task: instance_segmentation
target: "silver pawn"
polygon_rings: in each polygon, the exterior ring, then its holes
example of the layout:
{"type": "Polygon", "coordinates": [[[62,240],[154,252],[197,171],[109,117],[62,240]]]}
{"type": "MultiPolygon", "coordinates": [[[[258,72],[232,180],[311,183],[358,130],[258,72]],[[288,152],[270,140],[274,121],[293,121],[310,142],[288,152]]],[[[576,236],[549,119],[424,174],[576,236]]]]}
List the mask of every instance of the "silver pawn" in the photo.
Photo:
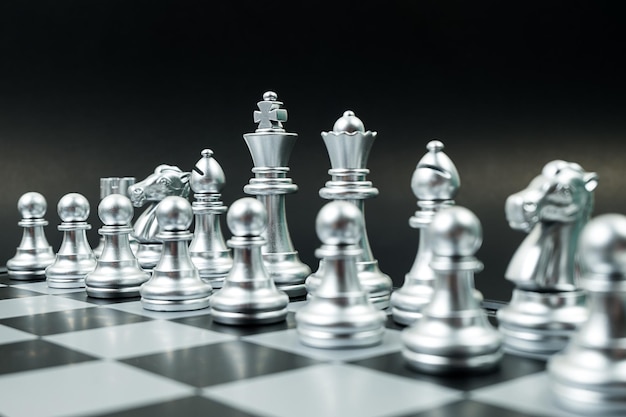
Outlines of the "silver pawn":
{"type": "MultiPolygon", "coordinates": [[[[107,177],[105,178],[100,178],[100,199],[103,199],[107,196],[113,194],[120,194],[128,197],[128,188],[135,183],[135,177],[107,177]]],[[[94,255],[99,258],[104,247],[104,236],[101,236],[97,247],[93,249],[94,255]]],[[[137,249],[138,243],[132,236],[130,241],[131,247],[135,252],[137,249]]]]}
{"type": "Polygon", "coordinates": [[[150,278],[150,274],[142,269],[131,249],[129,237],[133,229],[130,223],[134,213],[132,204],[128,197],[120,194],[110,194],[102,199],[98,207],[98,215],[104,226],[98,231],[104,238],[103,249],[94,270],[85,276],[85,285],[88,296],[99,298],[118,298],[139,296],[139,287],[150,278]]]}
{"type": "Polygon", "coordinates": [[[24,229],[21,241],[16,250],[15,256],[7,261],[7,269],[9,277],[16,280],[36,280],[45,279],[45,268],[54,262],[55,256],[53,251],[46,238],[43,227],[49,224],[43,217],[47,209],[47,204],[45,198],[40,193],[34,192],[29,192],[22,195],[18,201],[17,207],[23,219],[17,224],[24,229]]]}
{"type": "MultiPolygon", "coordinates": [[[[369,170],[365,168],[370,151],[378,132],[365,131],[362,121],[351,111],[346,111],[334,124],[333,131],[321,133],[330,158],[331,168],[328,172],[331,178],[319,192],[322,198],[330,200],[345,200],[356,205],[362,214],[364,220],[359,223],[362,228],[358,245],[362,251],[357,261],[358,276],[362,287],[369,295],[371,301],[377,308],[382,309],[388,308],[392,286],[392,280],[379,269],[378,262],[373,256],[367,235],[364,217],[364,200],[378,195],[378,189],[372,186],[371,182],[365,180],[369,170]]],[[[310,296],[314,295],[322,280],[324,264],[322,260],[317,271],[306,279],[306,287],[310,296]]]]}
{"type": "Polygon", "coordinates": [[[428,151],[418,163],[411,179],[411,187],[417,199],[418,210],[409,220],[410,227],[420,230],[419,243],[416,258],[410,271],[406,274],[403,286],[391,294],[392,317],[396,322],[406,325],[410,325],[422,316],[422,311],[431,300],[435,281],[435,274],[429,264],[432,258],[432,252],[430,238],[427,232],[432,219],[440,209],[454,205],[454,199],[460,187],[460,177],[454,164],[443,151],[444,144],[436,139],[427,144],[428,151]]]}
{"type": "Polygon", "coordinates": [[[284,292],[277,290],[276,286],[264,267],[261,248],[266,242],[264,238],[260,236],[267,224],[267,213],[263,204],[254,198],[242,198],[232,204],[227,214],[227,223],[233,235],[228,244],[233,250],[234,258],[233,267],[225,279],[223,288],[212,297],[211,304],[211,314],[215,322],[230,325],[265,324],[283,321],[286,317],[289,298],[284,292]]]}
{"type": "Polygon", "coordinates": [[[461,371],[486,371],[496,367],[502,356],[501,337],[498,331],[491,326],[474,293],[474,273],[483,269],[483,264],[473,256],[482,244],[482,228],[479,220],[470,210],[457,206],[441,209],[434,217],[428,230],[430,236],[433,255],[430,265],[436,275],[435,287],[431,302],[423,311],[423,317],[402,331],[403,348],[402,353],[410,367],[429,373],[445,373],[461,371]]]}
{"type": "Polygon", "coordinates": [[[588,319],[572,337],[565,350],[552,356],[548,364],[548,371],[551,382],[551,388],[561,406],[574,412],[589,415],[626,415],[626,220],[626,216],[615,214],[605,214],[592,219],[583,230],[579,242],[581,267],[583,272],[581,285],[588,293],[590,310],[588,319]]]}
{"type": "Polygon", "coordinates": [[[76,193],[68,193],[59,200],[57,207],[58,214],[62,222],[57,229],[63,232],[63,239],[53,264],[46,268],[46,275],[48,286],[52,288],[81,288],[85,286],[84,278],[89,272],[93,271],[96,265],[96,259],[87,240],[86,231],[92,228],[86,221],[90,212],[90,206],[88,201],[83,195],[76,193]]]}
{"type": "Polygon", "coordinates": [[[335,201],[325,205],[318,214],[316,221],[316,232],[323,245],[316,251],[316,257],[323,258],[324,266],[322,281],[311,300],[296,313],[297,330],[302,343],[313,347],[326,348],[364,347],[380,343],[383,337],[386,318],[385,313],[375,308],[370,301],[366,292],[362,288],[358,277],[356,261],[362,250],[359,246],[363,225],[362,212],[353,204],[342,201],[335,201]]]}
{"type": "Polygon", "coordinates": [[[305,280],[312,270],[300,260],[291,240],[286,217],[285,195],[297,192],[298,188],[287,175],[289,158],[298,136],[296,133],[286,132],[281,123],[287,121],[287,110],[280,108],[283,103],[277,100],[276,93],[269,91],[263,94],[263,100],[257,103],[259,110],[254,112],[254,121],[259,125],[254,133],[248,133],[243,135],[252,157],[254,165],[252,171],[255,175],[244,188],[245,193],[253,195],[264,204],[268,214],[267,229],[262,233],[267,243],[262,249],[266,269],[278,288],[286,293],[292,298],[306,295],[305,280]]]}
{"type": "Polygon", "coordinates": [[[231,253],[225,244],[220,225],[220,218],[228,209],[222,202],[220,192],[225,184],[225,175],[219,163],[212,158],[213,152],[209,149],[204,149],[201,153],[202,157],[197,163],[191,173],[190,184],[195,200],[192,205],[195,221],[194,237],[190,244],[189,250],[192,261],[198,270],[201,278],[209,283],[214,289],[221,288],[225,277],[231,269],[233,263],[231,253]]]}
{"type": "Polygon", "coordinates": [[[543,359],[565,348],[571,334],[586,320],[588,312],[585,291],[578,287],[578,239],[593,210],[594,197],[593,192],[598,183],[597,173],[587,172],[578,164],[555,159],[544,166],[541,174],[533,179],[527,188],[508,197],[505,208],[507,220],[512,228],[528,232],[527,236],[513,255],[504,276],[515,285],[510,303],[497,311],[500,332],[504,335],[504,346],[506,351],[517,355],[543,359]]]}
{"type": "Polygon", "coordinates": [[[156,238],[164,242],[159,260],[152,273],[150,280],[141,286],[140,291],[143,309],[158,311],[181,311],[196,310],[208,307],[212,289],[210,285],[202,281],[197,270],[190,259],[188,248],[188,243],[193,237],[189,230],[193,217],[191,205],[185,198],[177,196],[167,196],[156,207],[155,213],[159,228],[156,238]]]}

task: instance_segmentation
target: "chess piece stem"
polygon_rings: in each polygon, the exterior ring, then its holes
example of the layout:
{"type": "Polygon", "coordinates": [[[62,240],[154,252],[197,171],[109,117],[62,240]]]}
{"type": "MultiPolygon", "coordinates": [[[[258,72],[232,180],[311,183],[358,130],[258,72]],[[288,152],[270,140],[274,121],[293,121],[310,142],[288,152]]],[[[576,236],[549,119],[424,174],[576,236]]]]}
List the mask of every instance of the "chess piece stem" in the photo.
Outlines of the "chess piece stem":
{"type": "Polygon", "coordinates": [[[192,261],[199,271],[200,277],[211,285],[214,289],[221,288],[225,277],[232,267],[233,262],[230,250],[226,246],[222,233],[220,223],[221,216],[226,213],[227,208],[222,202],[220,192],[225,183],[225,175],[220,165],[212,158],[213,152],[209,149],[204,149],[202,153],[202,157],[197,163],[191,174],[190,185],[194,193],[195,200],[192,205],[195,220],[194,237],[190,244],[189,250],[192,261]]]}
{"type": "Polygon", "coordinates": [[[86,222],[90,211],[89,203],[85,197],[77,193],[69,193],[62,197],[57,206],[59,216],[63,222],[57,227],[59,231],[63,232],[63,239],[59,250],[56,255],[55,262],[45,269],[48,286],[52,288],[81,288],[85,286],[84,280],[86,275],[96,267],[96,260],[87,240],[86,233],[92,227],[86,222]]]}
{"type": "Polygon", "coordinates": [[[222,289],[214,295],[211,301],[211,314],[215,322],[231,325],[266,324],[279,322],[285,320],[287,313],[288,296],[283,292],[278,290],[275,284],[266,271],[261,248],[266,242],[261,235],[267,224],[267,213],[263,204],[256,199],[250,198],[243,198],[233,203],[227,215],[227,221],[233,236],[227,243],[233,250],[233,267],[225,279],[222,289]]]}
{"type": "MultiPolygon", "coordinates": [[[[356,205],[362,216],[360,239],[358,243],[361,253],[357,261],[358,274],[361,285],[368,294],[371,301],[378,309],[386,309],[389,305],[392,283],[391,279],[379,269],[378,262],[374,257],[370,246],[365,224],[364,209],[364,200],[378,195],[378,191],[366,177],[369,171],[365,166],[377,132],[365,131],[362,121],[350,111],[346,111],[343,116],[337,120],[331,132],[322,132],[322,136],[331,161],[331,168],[328,172],[331,178],[319,192],[322,198],[330,200],[344,200],[356,205]]],[[[321,282],[324,266],[322,261],[317,272],[307,278],[306,283],[310,298],[314,295],[321,282]]]]}
{"type": "Polygon", "coordinates": [[[254,196],[263,203],[268,214],[267,227],[263,234],[268,244],[262,249],[266,269],[278,288],[288,294],[291,299],[306,295],[304,281],[311,271],[309,267],[301,262],[292,242],[288,228],[285,204],[286,195],[296,192],[298,188],[287,175],[289,171],[287,165],[298,134],[286,132],[281,123],[287,120],[287,111],[281,108],[283,103],[277,100],[276,94],[272,92],[265,92],[263,101],[257,103],[259,110],[254,112],[254,121],[260,124],[254,133],[244,134],[244,138],[253,159],[254,167],[252,171],[255,175],[244,188],[244,192],[254,196]]]}
{"type": "Polygon", "coordinates": [[[189,231],[193,216],[191,205],[186,199],[176,196],[168,196],[159,203],[156,211],[156,215],[160,230],[156,237],[163,242],[163,248],[158,263],[154,268],[150,280],[141,286],[140,290],[142,307],[148,310],[161,311],[181,311],[196,310],[208,307],[212,289],[210,285],[201,280],[197,269],[193,264],[190,258],[188,245],[193,236],[189,231]]]}
{"type": "Polygon", "coordinates": [[[45,198],[40,193],[32,192],[23,194],[18,201],[18,209],[22,215],[22,219],[18,224],[23,230],[22,238],[16,252],[15,256],[7,261],[7,271],[11,279],[20,280],[36,280],[45,279],[45,269],[54,262],[55,258],[53,251],[46,238],[44,228],[49,223],[43,218],[47,208],[47,204],[45,198]]]}
{"type": "Polygon", "coordinates": [[[316,252],[316,256],[323,259],[324,267],[321,282],[310,301],[296,313],[297,330],[302,343],[313,347],[327,348],[363,347],[380,343],[383,337],[386,315],[372,304],[359,279],[356,261],[362,250],[357,244],[361,237],[363,216],[354,204],[344,201],[336,201],[326,204],[319,213],[316,222],[317,233],[323,244],[316,252]]]}

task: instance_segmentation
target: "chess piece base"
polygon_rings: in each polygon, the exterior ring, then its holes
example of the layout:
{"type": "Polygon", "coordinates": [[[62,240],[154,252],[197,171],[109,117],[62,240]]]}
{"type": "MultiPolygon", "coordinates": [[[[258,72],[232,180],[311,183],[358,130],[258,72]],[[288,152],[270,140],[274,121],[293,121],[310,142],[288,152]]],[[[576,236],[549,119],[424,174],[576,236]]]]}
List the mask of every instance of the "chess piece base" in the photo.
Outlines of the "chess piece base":
{"type": "Polygon", "coordinates": [[[56,261],[46,269],[46,277],[49,288],[81,288],[85,287],[85,276],[96,268],[96,259],[90,254],[86,255],[57,255],[56,261]]]}
{"type": "Polygon", "coordinates": [[[440,374],[455,372],[485,372],[496,368],[503,354],[501,346],[501,335],[489,324],[484,312],[480,309],[476,310],[457,311],[452,317],[434,317],[425,312],[425,316],[412,326],[405,329],[402,334],[404,348],[402,354],[410,367],[427,373],[440,374]]]}
{"type": "MultiPolygon", "coordinates": [[[[363,289],[368,295],[370,301],[378,310],[383,310],[389,307],[390,303],[392,284],[390,277],[380,271],[377,261],[369,261],[367,262],[357,262],[357,272],[360,284],[363,289]]],[[[306,288],[308,292],[307,299],[311,301],[322,280],[324,262],[320,262],[318,271],[308,277],[305,282],[306,288]]]]}
{"type": "Polygon", "coordinates": [[[305,282],[306,278],[311,274],[311,269],[300,261],[298,256],[298,252],[292,252],[288,253],[264,253],[263,256],[264,265],[269,275],[273,280],[277,288],[287,294],[291,299],[305,296],[307,293],[305,282]]]}
{"type": "MultiPolygon", "coordinates": [[[[285,320],[287,313],[287,307],[289,300],[285,294],[276,290],[273,285],[263,288],[241,288],[236,285],[244,284],[240,282],[231,282],[214,295],[211,304],[211,314],[215,322],[230,325],[270,324],[285,320]]],[[[250,282],[248,284],[255,285],[250,282]]]]}
{"type": "Polygon", "coordinates": [[[572,334],[588,317],[588,310],[586,306],[586,294],[582,290],[567,292],[545,293],[514,289],[510,304],[498,310],[497,317],[499,324],[499,329],[503,336],[504,350],[515,355],[544,360],[553,354],[565,348],[572,334]]]}
{"type": "Polygon", "coordinates": [[[386,314],[373,307],[362,293],[352,294],[347,293],[341,296],[342,301],[339,305],[336,298],[327,299],[322,296],[316,296],[310,303],[303,307],[296,313],[297,329],[301,342],[306,345],[326,349],[364,347],[379,344],[382,340],[385,328],[386,314]]]}
{"type": "Polygon", "coordinates": [[[139,292],[141,285],[149,279],[149,273],[139,270],[137,262],[130,262],[131,264],[124,267],[117,265],[110,265],[104,266],[100,263],[93,272],[87,275],[85,279],[85,285],[88,296],[96,298],[120,298],[135,297],[139,296],[139,292]]]}
{"type": "Polygon", "coordinates": [[[7,261],[7,271],[11,279],[20,280],[41,280],[45,279],[45,269],[55,261],[55,256],[51,247],[43,248],[24,249],[18,248],[15,256],[7,261]]]}
{"type": "Polygon", "coordinates": [[[406,286],[406,285],[391,293],[390,302],[393,320],[397,323],[407,326],[415,322],[423,316],[422,311],[430,302],[433,292],[433,287],[426,285],[418,285],[406,286]]]}
{"type": "Polygon", "coordinates": [[[45,269],[35,270],[12,270],[7,268],[7,272],[11,280],[28,281],[40,281],[46,279],[45,273],[45,269]]]}
{"type": "Polygon", "coordinates": [[[240,312],[231,312],[214,309],[211,310],[211,315],[214,322],[222,324],[233,325],[259,325],[270,324],[280,322],[286,320],[287,308],[283,309],[274,311],[262,311],[240,312]]]}
{"type": "MultiPolygon", "coordinates": [[[[565,352],[554,355],[548,365],[551,387],[560,406],[573,412],[588,415],[626,415],[626,396],[623,391],[626,384],[626,359],[616,360],[608,355],[606,351],[598,348],[574,346],[571,343],[565,352]]],[[[619,351],[620,347],[615,347],[619,351]]],[[[624,350],[623,345],[620,350],[624,350]]]]}
{"type": "Polygon", "coordinates": [[[159,261],[161,254],[163,245],[160,243],[139,243],[136,254],[136,256],[142,268],[148,270],[152,269],[156,266],[159,261]]]}
{"type": "Polygon", "coordinates": [[[143,308],[147,310],[156,311],[170,312],[189,311],[203,309],[208,307],[210,302],[210,296],[194,299],[169,300],[149,299],[142,297],[141,302],[143,308]]]}

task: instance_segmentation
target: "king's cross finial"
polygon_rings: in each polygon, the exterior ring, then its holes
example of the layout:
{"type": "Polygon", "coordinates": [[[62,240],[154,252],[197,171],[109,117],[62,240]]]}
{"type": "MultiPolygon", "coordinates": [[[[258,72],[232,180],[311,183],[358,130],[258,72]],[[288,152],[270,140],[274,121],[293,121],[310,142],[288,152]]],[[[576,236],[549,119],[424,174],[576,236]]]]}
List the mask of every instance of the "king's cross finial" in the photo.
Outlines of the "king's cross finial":
{"type": "Polygon", "coordinates": [[[258,124],[258,130],[274,129],[279,130],[283,130],[282,122],[287,121],[287,110],[279,108],[283,103],[277,100],[277,94],[271,91],[267,91],[263,96],[263,101],[258,102],[257,105],[259,110],[253,112],[254,122],[258,124]]]}

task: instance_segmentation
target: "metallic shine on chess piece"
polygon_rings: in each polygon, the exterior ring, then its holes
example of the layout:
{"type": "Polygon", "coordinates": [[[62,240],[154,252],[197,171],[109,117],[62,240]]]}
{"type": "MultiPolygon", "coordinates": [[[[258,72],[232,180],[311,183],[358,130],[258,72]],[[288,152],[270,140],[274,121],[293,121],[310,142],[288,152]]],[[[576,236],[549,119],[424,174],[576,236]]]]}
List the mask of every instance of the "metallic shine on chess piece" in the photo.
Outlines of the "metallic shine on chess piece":
{"type": "Polygon", "coordinates": [[[267,224],[267,213],[264,206],[260,201],[250,197],[237,200],[231,206],[227,214],[227,223],[233,235],[228,244],[233,250],[234,259],[232,268],[225,280],[222,289],[213,296],[211,302],[211,314],[215,322],[230,325],[265,324],[273,323],[285,320],[289,298],[284,292],[278,290],[265,268],[261,248],[267,242],[261,235],[267,224]]]}
{"type": "Polygon", "coordinates": [[[598,179],[596,173],[586,172],[578,164],[558,160],[547,163],[540,175],[533,179],[527,188],[507,198],[505,209],[507,220],[513,229],[530,232],[512,257],[504,277],[516,285],[509,305],[499,310],[497,314],[500,330],[504,337],[505,350],[517,355],[544,359],[550,355],[563,349],[567,343],[571,334],[587,319],[586,293],[578,287],[578,238],[593,209],[593,190],[597,187],[598,179]]]}
{"type": "Polygon", "coordinates": [[[144,309],[156,311],[183,311],[203,309],[208,307],[212,289],[210,285],[201,280],[197,269],[193,264],[189,256],[188,243],[194,236],[188,231],[193,219],[193,213],[191,205],[186,199],[178,196],[167,196],[157,206],[155,214],[159,227],[159,232],[155,237],[163,242],[163,247],[158,264],[153,268],[151,279],[140,287],[141,303],[144,309]]]}
{"type": "MultiPolygon", "coordinates": [[[[355,204],[364,217],[364,200],[378,195],[378,189],[374,187],[370,181],[366,181],[366,176],[370,171],[365,168],[370,151],[377,134],[376,132],[366,131],[362,122],[352,111],[346,111],[334,124],[333,131],[321,133],[330,158],[331,168],[328,172],[331,178],[319,192],[322,198],[330,200],[344,200],[355,204]]],[[[368,294],[373,304],[380,309],[388,308],[392,286],[392,282],[389,276],[380,271],[377,260],[373,257],[366,231],[365,220],[362,221],[359,245],[362,251],[357,263],[358,274],[361,285],[368,294]]],[[[321,282],[324,265],[322,260],[317,271],[306,279],[306,285],[309,295],[314,295],[321,282]]]]}
{"type": "Polygon", "coordinates": [[[81,288],[85,286],[84,277],[95,269],[96,259],[89,245],[86,235],[86,231],[92,228],[86,221],[90,212],[90,206],[88,201],[83,195],[76,193],[68,193],[59,200],[57,207],[58,214],[62,221],[58,228],[63,234],[62,242],[53,264],[46,268],[47,285],[51,288],[81,288]]]}
{"type": "Polygon", "coordinates": [[[277,94],[268,90],[263,96],[263,100],[257,103],[259,110],[254,112],[254,121],[259,125],[254,133],[248,133],[243,135],[252,157],[254,165],[252,171],[255,175],[244,188],[244,192],[254,196],[265,205],[268,215],[268,225],[262,236],[268,241],[263,248],[263,257],[266,269],[278,288],[293,298],[306,295],[305,279],[311,272],[310,268],[301,262],[291,240],[286,217],[285,200],[286,195],[296,192],[298,188],[287,175],[289,171],[287,165],[298,135],[284,130],[282,123],[287,121],[287,111],[281,108],[283,103],[277,100],[277,94]]]}
{"type": "Polygon", "coordinates": [[[427,144],[428,151],[418,163],[411,179],[411,187],[417,199],[418,210],[409,220],[409,225],[413,228],[420,230],[419,243],[416,257],[412,267],[406,275],[403,286],[391,294],[392,317],[396,322],[406,325],[410,325],[422,316],[421,312],[431,300],[435,281],[435,274],[429,264],[432,258],[432,253],[428,228],[435,214],[442,208],[454,205],[454,199],[460,186],[460,177],[454,164],[443,151],[444,144],[436,139],[427,144]]]}
{"type": "Polygon", "coordinates": [[[212,157],[213,153],[210,149],[204,149],[201,153],[202,157],[197,163],[191,173],[190,184],[195,200],[192,205],[195,218],[194,236],[189,249],[192,261],[198,270],[201,278],[209,283],[214,289],[221,288],[225,277],[232,267],[232,258],[230,250],[226,247],[220,225],[220,218],[228,209],[222,202],[220,193],[225,184],[225,175],[219,163],[212,157]]]}
{"type": "Polygon", "coordinates": [[[316,290],[315,294],[306,305],[296,312],[297,331],[303,344],[319,348],[338,348],[371,346],[380,343],[384,333],[386,314],[375,307],[362,287],[358,277],[356,261],[362,250],[359,244],[363,227],[363,217],[356,205],[343,201],[334,201],[325,205],[318,214],[316,221],[316,232],[323,245],[316,251],[316,256],[324,260],[322,281],[316,290]]]}
{"type": "Polygon", "coordinates": [[[501,336],[497,330],[491,326],[474,292],[474,273],[481,270],[484,265],[473,256],[482,244],[482,228],[479,220],[469,209],[456,206],[441,209],[432,220],[428,232],[430,236],[433,256],[430,265],[436,274],[435,287],[431,302],[423,311],[423,317],[402,331],[403,349],[402,353],[410,367],[429,373],[441,373],[490,370],[497,366],[502,356],[501,336]]]}
{"type": "Polygon", "coordinates": [[[156,167],[154,172],[146,178],[128,188],[128,195],[135,207],[141,207],[148,202],[149,204],[142,214],[136,219],[132,236],[140,243],[136,255],[143,269],[152,269],[160,259],[162,244],[155,235],[160,231],[156,218],[156,210],[159,202],[168,196],[178,196],[187,198],[189,194],[189,172],[184,172],[177,167],[163,164],[156,167]]]}
{"type": "MultiPolygon", "coordinates": [[[[112,194],[120,194],[128,197],[128,188],[135,183],[135,177],[106,177],[104,178],[100,178],[100,198],[101,200],[112,194]]],[[[104,247],[104,236],[101,236],[98,246],[93,249],[94,255],[99,258],[104,247]]],[[[131,243],[131,247],[136,251],[138,246],[136,241],[132,238],[131,243]]]]}
{"type": "Polygon", "coordinates": [[[43,218],[47,209],[47,202],[42,194],[35,192],[29,192],[22,195],[18,201],[17,206],[22,218],[18,225],[23,228],[23,232],[21,241],[16,251],[15,256],[7,261],[7,270],[10,278],[16,280],[38,280],[45,279],[45,268],[52,264],[55,259],[54,253],[45,236],[44,227],[49,223],[43,218]]]}
{"type": "Polygon", "coordinates": [[[567,347],[550,358],[548,368],[552,390],[558,402],[561,406],[574,412],[589,415],[626,415],[626,217],[618,214],[605,214],[592,219],[584,228],[580,237],[579,250],[582,273],[581,285],[588,293],[590,310],[588,319],[572,337],[567,347]]]}
{"type": "Polygon", "coordinates": [[[98,231],[104,238],[103,249],[94,270],[85,276],[85,285],[88,296],[99,298],[113,298],[138,297],[140,286],[149,279],[150,274],[142,269],[131,249],[129,237],[132,230],[130,223],[134,212],[132,204],[126,195],[116,194],[110,194],[102,199],[98,207],[98,215],[104,226],[98,231]]]}

